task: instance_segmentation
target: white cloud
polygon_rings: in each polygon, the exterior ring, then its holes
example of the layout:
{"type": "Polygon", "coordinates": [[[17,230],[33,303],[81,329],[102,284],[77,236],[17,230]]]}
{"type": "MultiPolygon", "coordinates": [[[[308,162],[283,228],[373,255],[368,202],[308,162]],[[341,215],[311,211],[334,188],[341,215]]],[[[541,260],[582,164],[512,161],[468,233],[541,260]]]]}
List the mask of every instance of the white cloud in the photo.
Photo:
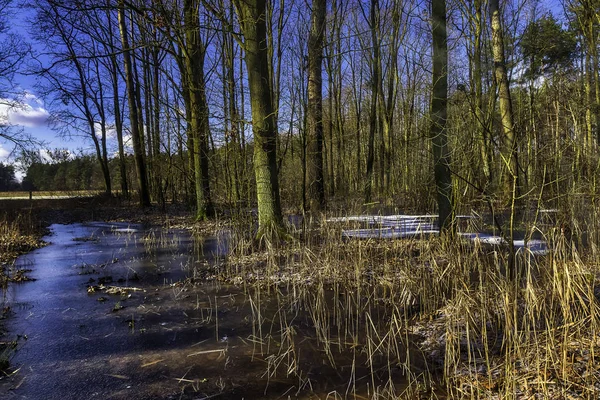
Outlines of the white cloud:
{"type": "MultiPolygon", "coordinates": [[[[116,139],[117,137],[116,129],[114,125],[115,124],[107,124],[105,128],[106,130],[106,135],[108,139],[116,139]]],[[[94,127],[96,134],[97,139],[101,139],[102,135],[102,133],[101,124],[98,122],[94,122],[94,127]]]]}
{"type": "Polygon", "coordinates": [[[34,127],[44,126],[50,114],[43,108],[38,108],[36,109],[28,107],[23,109],[11,110],[8,115],[8,120],[11,125],[15,125],[33,128],[34,127]]]}
{"type": "Polygon", "coordinates": [[[25,91],[25,94],[23,95],[23,99],[29,102],[33,102],[40,106],[42,106],[44,105],[43,101],[34,94],[28,91],[25,91]]]}
{"type": "Polygon", "coordinates": [[[17,99],[0,98],[0,125],[19,126],[31,128],[40,127],[45,125],[49,117],[49,112],[43,106],[43,102],[37,96],[27,91],[21,98],[17,99]]]}
{"type": "Polygon", "coordinates": [[[10,154],[10,152],[3,147],[1,143],[0,145],[0,162],[6,161],[8,157],[10,154]]]}

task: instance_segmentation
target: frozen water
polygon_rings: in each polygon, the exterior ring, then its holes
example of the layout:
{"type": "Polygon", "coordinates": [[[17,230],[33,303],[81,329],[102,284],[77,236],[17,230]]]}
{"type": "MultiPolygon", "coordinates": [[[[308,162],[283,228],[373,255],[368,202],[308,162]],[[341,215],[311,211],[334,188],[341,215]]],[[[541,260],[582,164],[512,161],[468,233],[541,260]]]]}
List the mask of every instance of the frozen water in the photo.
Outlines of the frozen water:
{"type": "Polygon", "coordinates": [[[343,230],[342,235],[347,238],[356,238],[365,239],[369,238],[392,239],[411,237],[423,235],[437,234],[439,231],[436,225],[437,215],[392,215],[388,216],[358,216],[335,218],[327,220],[330,222],[353,222],[365,224],[370,228],[343,230]]]}
{"type": "Polygon", "coordinates": [[[366,229],[346,230],[342,231],[343,237],[350,238],[355,238],[366,239],[370,238],[387,239],[407,238],[422,235],[430,235],[439,233],[438,229],[423,229],[405,230],[393,228],[383,228],[379,229],[366,229]]]}
{"type": "MultiPolygon", "coordinates": [[[[358,223],[367,228],[342,230],[342,237],[352,239],[398,239],[432,235],[440,233],[437,227],[437,215],[424,214],[426,215],[403,215],[373,216],[353,216],[330,218],[326,222],[343,223],[358,223]]],[[[478,243],[496,246],[506,244],[505,240],[499,236],[476,232],[459,232],[460,237],[478,243]]],[[[548,250],[548,245],[544,240],[528,240],[526,245],[524,240],[515,240],[513,244],[518,252],[526,249],[533,254],[539,255],[546,254],[548,250]]],[[[466,220],[478,218],[474,216],[462,215],[457,217],[458,220],[466,220]]]]}
{"type": "Polygon", "coordinates": [[[127,227],[129,228],[117,228],[113,229],[113,232],[124,233],[134,233],[138,232],[138,229],[127,227]]]}

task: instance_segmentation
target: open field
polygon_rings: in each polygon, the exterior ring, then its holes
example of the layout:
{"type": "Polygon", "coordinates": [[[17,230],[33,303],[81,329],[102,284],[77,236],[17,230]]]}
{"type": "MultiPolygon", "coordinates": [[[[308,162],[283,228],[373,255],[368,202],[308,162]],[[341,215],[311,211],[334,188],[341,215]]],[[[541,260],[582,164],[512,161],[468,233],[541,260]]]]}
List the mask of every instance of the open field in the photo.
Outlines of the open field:
{"type": "Polygon", "coordinates": [[[78,197],[92,197],[103,193],[103,191],[91,191],[83,190],[81,191],[38,191],[28,192],[24,191],[6,192],[0,192],[0,200],[21,200],[30,199],[30,193],[32,199],[36,200],[41,199],[64,199],[78,197]]]}

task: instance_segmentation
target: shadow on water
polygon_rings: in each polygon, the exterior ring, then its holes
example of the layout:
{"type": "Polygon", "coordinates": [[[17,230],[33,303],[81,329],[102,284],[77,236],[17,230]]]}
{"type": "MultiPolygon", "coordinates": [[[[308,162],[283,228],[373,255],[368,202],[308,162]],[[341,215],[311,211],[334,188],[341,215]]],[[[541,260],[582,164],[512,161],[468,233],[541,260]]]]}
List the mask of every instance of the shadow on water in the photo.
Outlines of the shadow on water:
{"type": "MultiPolygon", "coordinates": [[[[404,349],[397,349],[399,366],[389,365],[389,357],[377,364],[378,351],[370,352],[349,333],[348,324],[364,324],[363,308],[351,305],[361,303],[361,294],[323,287],[298,293],[289,289],[225,285],[216,280],[203,281],[202,277],[210,274],[227,251],[227,236],[204,239],[199,245],[186,231],[151,229],[140,225],[121,223],[87,223],[51,226],[51,235],[44,239],[52,244],[17,259],[18,267],[31,269],[35,282],[11,285],[5,295],[17,316],[7,321],[7,329],[13,334],[27,336],[11,362],[19,371],[0,381],[0,397],[8,399],[75,399],[88,398],[111,399],[228,398],[324,398],[333,390],[345,396],[364,393],[386,382],[404,382],[402,364],[410,354],[404,349]],[[314,326],[315,301],[333,309],[335,303],[348,303],[348,315],[333,315],[338,321],[327,326],[314,326]]],[[[375,312],[377,305],[369,305],[369,312],[375,312]]],[[[390,325],[384,314],[381,324],[390,325]]]]}

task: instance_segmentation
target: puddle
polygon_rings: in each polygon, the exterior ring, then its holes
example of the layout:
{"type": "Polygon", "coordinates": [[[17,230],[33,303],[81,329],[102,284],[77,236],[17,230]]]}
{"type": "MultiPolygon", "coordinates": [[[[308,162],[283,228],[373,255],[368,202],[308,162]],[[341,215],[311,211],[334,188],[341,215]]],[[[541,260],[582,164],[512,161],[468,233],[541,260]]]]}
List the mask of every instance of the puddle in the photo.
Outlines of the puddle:
{"type": "Polygon", "coordinates": [[[26,336],[11,362],[20,371],[8,382],[0,382],[0,397],[17,399],[112,398],[167,398],[181,393],[193,380],[212,375],[209,366],[205,375],[193,370],[202,361],[224,359],[223,353],[202,351],[226,348],[228,344],[215,340],[213,306],[202,308],[212,300],[215,316],[227,301],[218,299],[223,288],[209,284],[204,285],[191,302],[184,286],[177,283],[190,274],[197,262],[211,262],[223,248],[215,239],[206,240],[201,248],[196,247],[191,237],[184,231],[165,232],[145,229],[141,225],[91,223],[51,226],[52,235],[43,239],[52,244],[18,259],[17,266],[31,268],[35,283],[10,285],[5,298],[18,315],[8,320],[6,328],[12,333],[26,336]],[[107,294],[100,291],[89,293],[88,286],[100,285],[131,288],[116,295],[107,294]],[[194,351],[196,360],[186,357],[194,351]],[[205,314],[204,323],[196,314],[205,314]],[[192,345],[206,340],[203,346],[192,345]]]}
{"type": "MultiPolygon", "coordinates": [[[[184,281],[186,277],[202,277],[201,272],[212,267],[226,251],[226,242],[210,237],[199,245],[184,231],[165,231],[148,229],[140,225],[120,223],[87,223],[51,226],[52,235],[43,239],[52,244],[19,258],[18,267],[31,269],[34,282],[10,285],[5,297],[17,315],[5,322],[10,334],[26,336],[11,362],[19,371],[11,377],[0,379],[0,397],[4,399],[172,399],[211,398],[228,399],[251,398],[324,398],[335,391],[344,397],[373,390],[373,385],[388,381],[401,388],[404,381],[402,368],[381,357],[383,347],[368,351],[352,336],[353,328],[365,326],[364,295],[324,290],[302,290],[289,293],[284,289],[270,289],[267,293],[258,287],[225,286],[215,281],[192,285],[184,281]],[[325,325],[318,327],[310,317],[321,309],[313,306],[319,302],[332,309],[335,302],[349,306],[345,317],[337,321],[321,320],[325,325]],[[367,356],[380,363],[381,369],[365,364],[367,356]]],[[[391,329],[384,315],[380,327],[371,322],[372,329],[391,329]]],[[[397,362],[409,352],[398,347],[397,362]]],[[[369,302],[369,310],[377,308],[369,302]]]]}

